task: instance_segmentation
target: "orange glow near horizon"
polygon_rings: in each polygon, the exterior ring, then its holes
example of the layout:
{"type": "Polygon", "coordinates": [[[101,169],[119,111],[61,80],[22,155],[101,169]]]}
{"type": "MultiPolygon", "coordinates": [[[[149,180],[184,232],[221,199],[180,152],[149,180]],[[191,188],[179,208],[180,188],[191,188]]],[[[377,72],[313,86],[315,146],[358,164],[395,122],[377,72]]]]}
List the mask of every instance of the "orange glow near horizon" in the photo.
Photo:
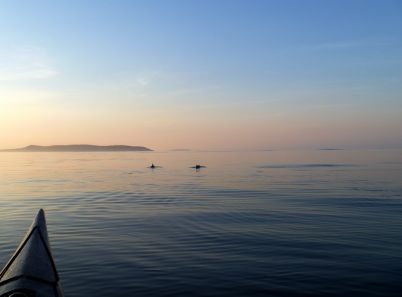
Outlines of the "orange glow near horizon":
{"type": "MultiPolygon", "coordinates": [[[[2,137],[1,148],[10,148],[21,147],[31,144],[44,145],[85,143],[102,145],[117,144],[140,145],[159,150],[180,148],[193,149],[265,149],[289,148],[380,146],[384,143],[389,142],[397,135],[402,136],[400,129],[402,122],[397,112],[383,112],[380,117],[367,117],[367,111],[361,113],[350,110],[346,112],[338,109],[324,107],[316,110],[298,109],[283,111],[279,108],[272,110],[254,109],[250,106],[220,107],[200,108],[201,113],[195,108],[175,106],[163,109],[159,109],[141,106],[100,106],[82,108],[71,106],[67,108],[56,104],[42,105],[26,104],[25,108],[16,104],[11,104],[0,110],[2,122],[0,133],[2,137]]],[[[380,113],[372,111],[372,115],[380,113]]]]}

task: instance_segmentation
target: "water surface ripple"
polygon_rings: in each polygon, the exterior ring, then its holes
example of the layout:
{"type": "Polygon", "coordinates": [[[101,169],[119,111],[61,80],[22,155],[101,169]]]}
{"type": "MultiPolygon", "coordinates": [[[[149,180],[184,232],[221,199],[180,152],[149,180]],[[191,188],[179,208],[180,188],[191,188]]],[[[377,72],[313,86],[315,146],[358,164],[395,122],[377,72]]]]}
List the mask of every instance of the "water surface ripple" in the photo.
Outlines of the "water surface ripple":
{"type": "Polygon", "coordinates": [[[400,296],[402,291],[402,151],[341,151],[248,152],[82,153],[0,153],[0,264],[4,265],[22,238],[38,208],[46,209],[51,243],[66,296],[297,296],[400,296]],[[188,167],[198,162],[209,166],[197,172],[188,167]],[[163,167],[153,171],[145,168],[153,161],[163,167]]]}

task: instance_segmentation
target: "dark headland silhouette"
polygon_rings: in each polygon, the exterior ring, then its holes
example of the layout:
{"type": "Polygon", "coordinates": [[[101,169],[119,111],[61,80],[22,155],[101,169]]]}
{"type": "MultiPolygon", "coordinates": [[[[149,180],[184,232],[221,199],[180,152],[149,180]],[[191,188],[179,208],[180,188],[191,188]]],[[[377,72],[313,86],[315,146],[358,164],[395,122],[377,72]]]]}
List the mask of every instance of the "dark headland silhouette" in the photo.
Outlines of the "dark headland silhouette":
{"type": "Polygon", "coordinates": [[[71,145],[54,145],[46,146],[30,145],[22,148],[10,149],[6,149],[0,150],[2,152],[107,152],[128,151],[153,151],[146,147],[140,146],[118,145],[109,145],[105,146],[82,144],[73,144],[71,145]]]}

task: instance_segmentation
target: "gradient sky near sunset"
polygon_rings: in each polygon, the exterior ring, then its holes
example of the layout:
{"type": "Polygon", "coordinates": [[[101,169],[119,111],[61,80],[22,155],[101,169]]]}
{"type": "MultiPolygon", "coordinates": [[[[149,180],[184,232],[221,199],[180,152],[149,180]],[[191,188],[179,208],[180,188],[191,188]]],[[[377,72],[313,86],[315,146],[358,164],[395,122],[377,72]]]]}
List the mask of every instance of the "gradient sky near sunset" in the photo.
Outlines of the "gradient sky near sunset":
{"type": "Polygon", "coordinates": [[[156,149],[188,148],[193,149],[256,149],[341,147],[350,148],[364,147],[377,148],[402,147],[402,1],[340,0],[263,0],[110,1],[41,1],[3,0],[0,4],[0,148],[17,147],[32,144],[42,145],[75,143],[144,145],[156,149]]]}

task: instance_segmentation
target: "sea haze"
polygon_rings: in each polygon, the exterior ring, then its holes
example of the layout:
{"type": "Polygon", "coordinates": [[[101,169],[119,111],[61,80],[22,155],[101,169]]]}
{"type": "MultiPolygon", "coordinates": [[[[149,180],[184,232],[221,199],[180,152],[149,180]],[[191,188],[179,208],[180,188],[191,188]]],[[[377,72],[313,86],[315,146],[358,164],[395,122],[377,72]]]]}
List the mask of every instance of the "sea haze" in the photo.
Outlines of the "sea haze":
{"type": "Polygon", "coordinates": [[[0,153],[0,264],[4,265],[20,242],[39,208],[45,208],[51,244],[65,293],[69,297],[90,296],[281,296],[400,296],[402,289],[402,150],[318,150],[313,151],[205,152],[180,151],[170,152],[118,152],[0,153]],[[189,168],[196,164],[208,166],[199,170],[189,168]],[[163,167],[154,169],[146,168],[152,163],[163,167]]]}

